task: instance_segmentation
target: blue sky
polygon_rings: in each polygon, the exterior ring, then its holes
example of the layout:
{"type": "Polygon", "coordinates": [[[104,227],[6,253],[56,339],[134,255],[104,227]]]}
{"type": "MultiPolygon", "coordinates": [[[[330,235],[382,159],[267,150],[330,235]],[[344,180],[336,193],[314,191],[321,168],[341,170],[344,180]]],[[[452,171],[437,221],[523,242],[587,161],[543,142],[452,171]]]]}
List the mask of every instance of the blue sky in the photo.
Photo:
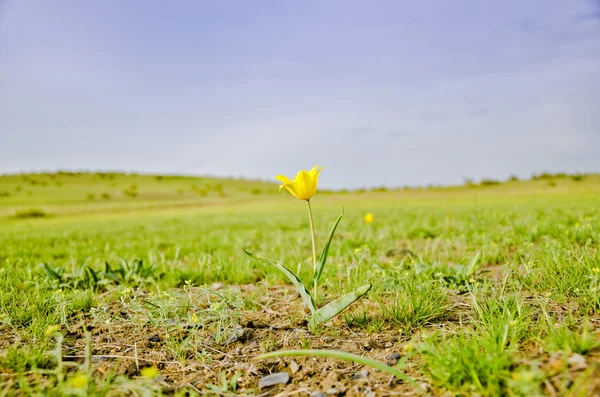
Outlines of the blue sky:
{"type": "Polygon", "coordinates": [[[527,176],[540,171],[600,172],[600,0],[553,1],[543,0],[306,1],[150,0],[0,0],[0,173],[39,170],[76,169],[243,176],[266,179],[323,163],[322,184],[326,188],[461,183],[464,178],[504,178],[512,174],[527,176]]]}

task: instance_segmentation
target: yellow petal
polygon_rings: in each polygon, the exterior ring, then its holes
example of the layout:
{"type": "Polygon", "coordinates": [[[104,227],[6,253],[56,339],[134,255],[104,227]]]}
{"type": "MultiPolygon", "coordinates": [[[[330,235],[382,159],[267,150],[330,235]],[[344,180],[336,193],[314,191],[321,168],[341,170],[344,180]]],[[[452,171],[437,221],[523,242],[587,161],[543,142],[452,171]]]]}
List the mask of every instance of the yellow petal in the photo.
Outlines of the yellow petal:
{"type": "Polygon", "coordinates": [[[296,188],[296,186],[295,185],[290,183],[291,184],[287,184],[280,186],[280,190],[281,192],[281,188],[285,187],[289,192],[291,194],[295,197],[299,199],[303,199],[296,188]]]}
{"type": "Polygon", "coordinates": [[[274,178],[285,184],[291,184],[292,182],[289,178],[283,175],[278,175],[274,178]]]}
{"type": "Polygon", "coordinates": [[[313,179],[324,167],[323,166],[319,168],[318,165],[315,165],[309,172],[309,173],[313,179]]]}
{"type": "Polygon", "coordinates": [[[279,175],[275,176],[276,179],[283,183],[283,184],[279,186],[280,193],[282,189],[285,188],[294,196],[298,198],[300,198],[296,189],[293,182],[287,177],[283,175],[279,175]]]}
{"type": "Polygon", "coordinates": [[[311,198],[315,194],[316,194],[318,183],[318,176],[321,171],[324,167],[321,167],[317,169],[317,165],[308,173],[310,174],[312,179],[311,192],[311,198]]]}
{"type": "Polygon", "coordinates": [[[298,171],[298,173],[294,181],[298,193],[300,198],[304,200],[309,200],[312,196],[312,179],[309,173],[304,170],[298,171]]]}

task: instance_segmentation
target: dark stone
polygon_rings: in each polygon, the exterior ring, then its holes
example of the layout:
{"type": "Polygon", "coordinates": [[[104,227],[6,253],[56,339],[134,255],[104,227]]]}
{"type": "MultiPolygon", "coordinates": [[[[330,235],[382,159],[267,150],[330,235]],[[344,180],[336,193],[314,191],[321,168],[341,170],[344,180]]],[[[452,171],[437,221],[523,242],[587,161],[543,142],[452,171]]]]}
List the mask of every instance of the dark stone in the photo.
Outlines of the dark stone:
{"type": "Polygon", "coordinates": [[[396,365],[401,357],[401,356],[399,353],[395,352],[385,357],[386,361],[387,359],[387,364],[391,366],[396,365]]]}
{"type": "Polygon", "coordinates": [[[258,381],[258,385],[259,389],[261,389],[279,384],[287,384],[291,376],[286,372],[278,372],[280,373],[275,373],[262,378],[258,381]]]}
{"type": "Polygon", "coordinates": [[[157,334],[155,335],[154,335],[148,338],[149,341],[152,342],[161,342],[161,339],[159,335],[157,334]]]}

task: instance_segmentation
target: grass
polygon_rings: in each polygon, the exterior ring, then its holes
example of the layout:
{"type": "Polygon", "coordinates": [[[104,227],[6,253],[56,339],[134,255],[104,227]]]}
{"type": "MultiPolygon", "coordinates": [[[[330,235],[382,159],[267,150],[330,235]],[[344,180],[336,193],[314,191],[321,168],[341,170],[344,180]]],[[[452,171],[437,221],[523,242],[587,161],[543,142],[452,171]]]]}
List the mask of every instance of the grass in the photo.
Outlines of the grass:
{"type": "MultiPolygon", "coordinates": [[[[97,395],[132,394],[258,394],[257,379],[282,369],[282,361],[253,362],[259,354],[280,349],[333,349],[380,360],[399,349],[406,355],[405,373],[434,394],[467,395],[590,395],[599,390],[600,354],[600,175],[541,175],[528,181],[470,183],[461,187],[318,193],[313,200],[317,241],[324,241],[343,204],[346,211],[331,246],[320,295],[324,303],[370,282],[374,287],[357,305],[321,328],[316,336],[304,332],[306,316],[301,300],[276,268],[248,258],[241,248],[268,255],[297,271],[306,282],[312,274],[312,250],[304,206],[269,183],[244,180],[143,175],[58,173],[52,174],[0,176],[0,215],[0,394],[97,395]],[[367,211],[375,216],[372,225],[362,220],[367,211]],[[584,358],[584,367],[574,367],[578,354],[584,358]]],[[[339,363],[305,360],[286,391],[294,390],[302,380],[314,392],[323,380],[322,367],[334,371],[339,363]]],[[[406,391],[407,384],[388,384],[386,376],[371,374],[370,386],[381,393],[406,391]]],[[[346,387],[355,387],[351,375],[341,375],[346,387]]]]}

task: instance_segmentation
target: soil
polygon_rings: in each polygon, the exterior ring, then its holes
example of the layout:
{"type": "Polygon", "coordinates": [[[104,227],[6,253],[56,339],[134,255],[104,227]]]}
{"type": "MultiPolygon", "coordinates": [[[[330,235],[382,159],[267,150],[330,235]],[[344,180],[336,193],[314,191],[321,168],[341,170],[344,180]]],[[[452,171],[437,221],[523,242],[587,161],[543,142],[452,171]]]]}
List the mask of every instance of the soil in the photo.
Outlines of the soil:
{"type": "MultiPolygon", "coordinates": [[[[342,314],[329,322],[315,335],[308,332],[301,300],[292,286],[271,286],[259,310],[243,310],[234,329],[229,332],[221,343],[217,343],[214,326],[154,326],[150,324],[136,325],[121,312],[122,322],[90,326],[91,320],[86,319],[62,331],[65,336],[63,347],[63,360],[77,365],[85,362],[88,331],[91,336],[91,362],[96,380],[115,372],[130,378],[141,378],[142,368],[155,366],[159,372],[153,382],[166,394],[183,389],[210,395],[220,394],[207,392],[208,385],[221,385],[223,373],[228,381],[238,374],[237,393],[241,395],[254,394],[262,396],[336,396],[390,396],[453,395],[432,387],[428,378],[424,376],[417,358],[411,359],[404,371],[414,379],[419,387],[403,382],[377,370],[337,359],[306,357],[291,357],[256,360],[257,356],[268,351],[306,348],[336,350],[362,355],[393,365],[407,353],[410,341],[415,335],[404,335],[393,326],[374,333],[348,328],[342,314]],[[170,338],[181,340],[192,337],[196,342],[194,350],[177,355],[167,338],[168,333],[170,338]],[[290,379],[285,383],[259,389],[259,380],[270,374],[287,372],[290,379]]],[[[531,351],[526,359],[540,360],[542,368],[556,375],[545,382],[545,395],[557,395],[561,382],[572,381],[585,372],[588,380],[582,387],[587,391],[584,395],[600,395],[600,350],[588,355],[583,363],[573,360],[531,351]]],[[[451,332],[470,310],[469,298],[465,295],[451,296],[454,315],[443,322],[422,327],[417,332],[428,334],[437,329],[451,332]]],[[[266,294],[267,287],[235,286],[242,293],[266,294]]],[[[1,350],[19,342],[3,331],[1,350]]],[[[0,373],[10,377],[10,371],[0,367],[0,373]]],[[[373,304],[367,300],[362,300],[358,307],[373,304]]],[[[214,289],[230,288],[219,285],[214,289]]]]}

